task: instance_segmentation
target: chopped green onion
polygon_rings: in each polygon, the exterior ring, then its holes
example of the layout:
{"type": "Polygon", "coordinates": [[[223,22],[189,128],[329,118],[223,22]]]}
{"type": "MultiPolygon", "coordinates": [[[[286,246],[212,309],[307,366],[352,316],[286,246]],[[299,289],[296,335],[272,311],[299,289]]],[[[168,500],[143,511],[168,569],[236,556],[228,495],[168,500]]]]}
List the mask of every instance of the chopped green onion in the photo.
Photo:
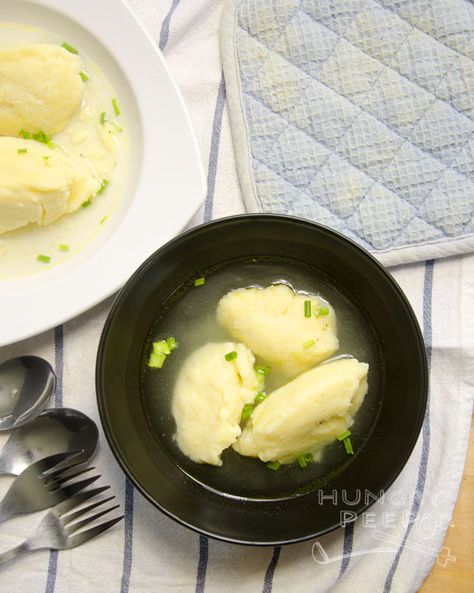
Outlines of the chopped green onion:
{"type": "Polygon", "coordinates": [[[112,104],[114,111],[115,115],[118,116],[119,116],[121,112],[120,111],[116,98],[113,98],[112,100],[112,104]]]}
{"type": "Polygon", "coordinates": [[[312,463],[314,460],[313,454],[309,452],[305,454],[305,458],[307,463],[312,463]]]}
{"type": "Polygon", "coordinates": [[[60,245],[58,247],[60,251],[66,252],[70,250],[70,246],[67,244],[58,244],[60,245]]]}
{"type": "Polygon", "coordinates": [[[336,437],[338,439],[336,440],[343,441],[347,438],[352,434],[350,430],[347,430],[345,431],[336,437]]]}
{"type": "Polygon", "coordinates": [[[255,367],[255,371],[265,376],[266,375],[270,372],[271,368],[268,366],[260,365],[256,365],[255,367]]]}
{"type": "Polygon", "coordinates": [[[236,359],[238,357],[238,353],[236,351],[232,351],[226,354],[225,353],[225,358],[227,361],[231,361],[236,359]]]}
{"type": "Polygon", "coordinates": [[[240,422],[241,424],[245,424],[249,419],[253,411],[254,407],[253,403],[248,403],[244,405],[242,410],[240,422]]]}
{"type": "Polygon", "coordinates": [[[90,197],[89,199],[85,200],[81,205],[82,208],[86,208],[90,206],[92,203],[92,201],[90,197]]]}
{"type": "Polygon", "coordinates": [[[201,278],[196,278],[194,281],[194,286],[197,287],[201,286],[205,284],[205,277],[199,277],[201,278]]]}
{"type": "Polygon", "coordinates": [[[100,117],[100,123],[104,126],[107,121],[108,117],[106,112],[101,112],[100,117]]]}
{"type": "Polygon", "coordinates": [[[32,139],[38,142],[46,144],[49,148],[53,148],[55,147],[55,143],[53,141],[51,136],[47,134],[42,130],[32,134],[32,139]]]}
{"type": "Polygon", "coordinates": [[[105,179],[102,179],[100,187],[98,191],[97,190],[97,195],[102,194],[105,190],[109,183],[109,180],[104,178],[105,179]]]}
{"type": "Polygon", "coordinates": [[[71,53],[76,55],[79,53],[78,50],[68,43],[66,42],[65,41],[62,45],[62,47],[71,53]]]}
{"type": "Polygon", "coordinates": [[[79,75],[84,82],[88,81],[89,80],[89,76],[88,75],[85,71],[81,70],[79,73],[79,75]]]}
{"type": "Polygon", "coordinates": [[[123,128],[119,125],[117,121],[113,120],[112,122],[113,124],[116,128],[118,132],[122,132],[123,130],[123,128]]]}
{"type": "Polygon", "coordinates": [[[312,304],[310,300],[305,300],[304,303],[304,316],[308,318],[311,317],[311,310],[312,304]]]}
{"type": "Polygon", "coordinates": [[[267,395],[265,392],[261,391],[259,392],[258,392],[254,400],[254,404],[257,405],[263,401],[267,396],[267,395]]]}
{"type": "Polygon", "coordinates": [[[26,148],[20,148],[22,149],[17,149],[17,153],[20,154],[26,154],[28,152],[26,148]]]}
{"type": "Polygon", "coordinates": [[[314,345],[315,345],[316,341],[314,339],[310,339],[303,343],[303,346],[306,350],[314,345]]]}
{"type": "Polygon", "coordinates": [[[343,441],[345,448],[347,454],[353,455],[354,453],[351,441],[349,437],[348,437],[343,440],[343,441]]]}
{"type": "Polygon", "coordinates": [[[164,363],[166,359],[166,355],[162,353],[154,352],[152,352],[149,359],[148,363],[147,363],[150,368],[162,368],[164,363]]]}
{"type": "Polygon", "coordinates": [[[174,337],[171,336],[166,339],[166,342],[170,350],[171,351],[172,351],[178,348],[178,344],[174,337]]]}
{"type": "Polygon", "coordinates": [[[276,462],[269,462],[266,464],[267,468],[273,471],[277,471],[280,469],[281,465],[279,462],[275,461],[276,462]]]}
{"type": "Polygon", "coordinates": [[[51,259],[51,257],[46,255],[40,254],[38,254],[36,260],[43,263],[50,263],[51,259]]]}
{"type": "Polygon", "coordinates": [[[303,469],[307,466],[307,462],[304,454],[300,455],[299,455],[297,459],[298,465],[303,469]]]}
{"type": "Polygon", "coordinates": [[[105,215],[99,222],[101,224],[102,224],[107,220],[108,216],[109,215],[105,215]]]}
{"type": "Polygon", "coordinates": [[[26,131],[22,129],[21,131],[20,129],[19,135],[23,137],[25,139],[30,139],[31,137],[31,133],[26,131]]]}
{"type": "Polygon", "coordinates": [[[45,162],[45,164],[48,164],[48,162],[51,157],[46,155],[45,156],[44,154],[43,159],[45,162]]]}
{"type": "Polygon", "coordinates": [[[159,340],[161,341],[153,342],[153,353],[160,354],[168,355],[172,352],[166,340],[159,340]]]}
{"type": "Polygon", "coordinates": [[[316,317],[325,316],[329,314],[329,309],[326,307],[320,307],[315,311],[315,315],[316,317]]]}

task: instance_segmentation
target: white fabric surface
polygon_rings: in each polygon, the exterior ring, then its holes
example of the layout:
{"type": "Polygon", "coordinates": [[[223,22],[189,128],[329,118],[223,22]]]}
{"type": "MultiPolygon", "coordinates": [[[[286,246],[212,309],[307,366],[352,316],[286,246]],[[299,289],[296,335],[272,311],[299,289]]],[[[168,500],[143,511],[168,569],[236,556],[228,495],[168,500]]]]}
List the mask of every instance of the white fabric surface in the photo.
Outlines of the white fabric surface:
{"type": "MultiPolygon", "coordinates": [[[[174,523],[155,509],[127,484],[101,433],[99,453],[93,463],[102,475],[101,483],[109,483],[126,513],[126,520],[110,532],[80,548],[59,553],[39,552],[4,567],[0,576],[0,593],[98,593],[155,591],[212,593],[281,592],[416,592],[429,571],[448,527],[463,468],[472,407],[474,376],[474,255],[394,268],[392,272],[406,292],[425,331],[430,360],[431,387],[429,415],[413,455],[383,502],[378,502],[352,527],[343,528],[318,540],[331,561],[320,565],[312,558],[313,541],[287,547],[257,549],[223,544],[200,536],[174,523]],[[381,544],[374,539],[375,526],[394,541],[381,544]],[[363,554],[380,546],[389,552],[363,554]],[[400,544],[408,532],[405,546],[400,544]],[[415,497],[416,485],[421,496],[415,497]]],[[[198,136],[205,165],[209,167],[209,192],[205,205],[190,224],[243,211],[234,162],[227,111],[221,112],[224,94],[218,48],[218,29],[222,3],[208,0],[128,0],[157,43],[161,42],[171,70],[182,91],[198,136]],[[162,23],[173,9],[169,24],[169,38],[165,46],[166,30],[162,23]]],[[[0,360],[26,353],[42,355],[55,365],[60,379],[56,403],[80,409],[98,421],[94,384],[95,355],[100,334],[111,300],[53,331],[0,350],[0,360]]],[[[38,523],[43,513],[13,520],[0,526],[0,552],[20,542],[38,523]]],[[[0,488],[3,493],[12,480],[0,477],[0,488]]]]}

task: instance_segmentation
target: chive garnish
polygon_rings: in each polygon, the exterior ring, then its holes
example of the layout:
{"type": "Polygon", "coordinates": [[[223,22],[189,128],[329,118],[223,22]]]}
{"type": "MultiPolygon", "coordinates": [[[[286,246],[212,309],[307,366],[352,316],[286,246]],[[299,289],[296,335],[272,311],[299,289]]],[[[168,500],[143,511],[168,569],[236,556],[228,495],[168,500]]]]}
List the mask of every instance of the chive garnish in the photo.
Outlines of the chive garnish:
{"type": "Polygon", "coordinates": [[[265,376],[266,375],[270,372],[271,368],[271,367],[263,365],[256,365],[255,368],[256,373],[259,373],[265,376]]]}
{"type": "Polygon", "coordinates": [[[299,455],[297,459],[298,465],[303,469],[307,466],[307,462],[305,458],[305,457],[304,453],[303,455],[299,455]]]}
{"type": "Polygon", "coordinates": [[[311,310],[312,304],[310,300],[305,300],[304,303],[304,316],[308,318],[311,317],[311,310]]]}
{"type": "Polygon", "coordinates": [[[112,100],[112,104],[114,112],[116,116],[119,116],[121,112],[120,111],[116,98],[113,98],[112,100]]]}
{"type": "Polygon", "coordinates": [[[53,148],[55,147],[55,143],[53,141],[51,136],[46,133],[42,130],[39,131],[31,135],[32,139],[38,142],[46,144],[49,148],[53,148]]]}
{"type": "Polygon", "coordinates": [[[343,441],[345,448],[347,454],[353,455],[354,453],[351,441],[349,437],[348,437],[343,440],[343,441]]]}
{"type": "Polygon", "coordinates": [[[109,215],[105,215],[99,222],[101,224],[102,224],[107,220],[108,216],[109,215]]]}
{"type": "Polygon", "coordinates": [[[231,361],[236,359],[238,357],[238,353],[236,351],[232,351],[226,354],[225,353],[225,358],[227,361],[231,361]]]}
{"type": "Polygon", "coordinates": [[[267,468],[273,471],[277,471],[280,469],[281,465],[279,462],[275,461],[276,462],[269,462],[266,464],[267,468]]]}
{"type": "Polygon", "coordinates": [[[81,70],[79,73],[79,75],[84,82],[88,81],[89,80],[89,76],[88,75],[85,71],[81,70]]]}
{"type": "Polygon", "coordinates": [[[329,313],[329,309],[326,307],[320,307],[315,311],[315,315],[316,317],[328,315],[329,313]]]}
{"type": "Polygon", "coordinates": [[[26,154],[28,152],[26,148],[20,148],[22,149],[17,149],[17,153],[20,154],[26,154]]]}
{"type": "Polygon", "coordinates": [[[46,155],[45,156],[44,154],[43,159],[45,161],[45,165],[46,163],[47,165],[50,158],[50,156],[46,155]]]}
{"type": "Polygon", "coordinates": [[[51,257],[43,254],[38,254],[36,260],[43,263],[50,263],[51,259],[51,257]]]}
{"type": "Polygon", "coordinates": [[[263,401],[267,396],[267,395],[265,392],[261,391],[259,392],[258,392],[254,400],[254,404],[257,405],[263,401]]]}
{"type": "Polygon", "coordinates": [[[336,437],[338,439],[336,440],[343,441],[347,438],[352,434],[350,430],[347,430],[345,431],[336,437]]]}
{"type": "Polygon", "coordinates": [[[170,350],[171,351],[172,351],[178,348],[178,344],[175,338],[171,336],[166,339],[166,342],[170,350]]]}
{"type": "Polygon", "coordinates": [[[19,133],[19,135],[23,137],[25,139],[30,139],[31,137],[31,133],[26,131],[22,129],[21,129],[19,133]]]}
{"type": "Polygon", "coordinates": [[[153,353],[168,355],[172,352],[166,340],[159,340],[161,341],[154,342],[153,345],[153,353]]]}
{"type": "Polygon", "coordinates": [[[108,117],[106,112],[101,112],[100,117],[100,123],[104,126],[107,121],[108,117]]]}
{"type": "Polygon", "coordinates": [[[114,120],[113,119],[113,124],[116,128],[118,132],[122,132],[123,130],[123,128],[114,120]]]}
{"type": "Polygon", "coordinates": [[[306,349],[310,348],[311,347],[316,343],[314,339],[310,339],[303,343],[303,347],[306,349]]]}
{"type": "Polygon", "coordinates": [[[58,244],[60,245],[58,247],[60,251],[66,252],[70,250],[70,246],[67,244],[58,244]]]}
{"type": "Polygon", "coordinates": [[[199,277],[201,278],[196,278],[194,281],[194,286],[197,287],[201,286],[205,284],[205,277],[199,277]]]}
{"type": "Polygon", "coordinates": [[[90,206],[92,203],[92,201],[90,197],[89,199],[85,200],[81,205],[82,208],[86,208],[90,206]]]}
{"type": "Polygon", "coordinates": [[[240,422],[241,424],[245,424],[249,419],[253,411],[254,407],[253,403],[248,403],[244,405],[242,410],[240,422]]]}
{"type": "Polygon", "coordinates": [[[153,352],[152,352],[148,361],[147,365],[151,368],[162,368],[163,365],[166,359],[166,355],[161,353],[153,352]]]}
{"type": "Polygon", "coordinates": [[[109,184],[109,180],[104,178],[105,179],[102,179],[100,187],[98,191],[97,192],[98,195],[103,193],[108,185],[109,184]]]}
{"type": "Polygon", "coordinates": [[[79,53],[78,50],[68,43],[66,42],[65,41],[62,45],[62,47],[71,53],[76,55],[79,53]]]}

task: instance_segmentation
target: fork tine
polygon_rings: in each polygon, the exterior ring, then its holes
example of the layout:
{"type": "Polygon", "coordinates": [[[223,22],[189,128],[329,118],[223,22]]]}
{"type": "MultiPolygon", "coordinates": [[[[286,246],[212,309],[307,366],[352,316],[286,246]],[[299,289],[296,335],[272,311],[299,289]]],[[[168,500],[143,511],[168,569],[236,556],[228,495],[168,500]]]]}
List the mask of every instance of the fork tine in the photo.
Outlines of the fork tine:
{"type": "Polygon", "coordinates": [[[123,515],[118,517],[104,522],[83,532],[73,535],[68,538],[69,542],[68,547],[74,547],[82,544],[88,541],[101,534],[110,528],[123,519],[123,515]]]}
{"type": "Polygon", "coordinates": [[[77,506],[88,500],[93,497],[102,493],[110,488],[110,486],[106,486],[100,487],[93,489],[84,491],[78,494],[74,495],[55,506],[55,510],[59,516],[63,515],[77,506]]]}
{"type": "Polygon", "coordinates": [[[72,496],[83,490],[88,486],[93,483],[100,478],[100,474],[95,476],[91,477],[81,481],[70,484],[71,485],[61,486],[59,489],[68,497],[72,496]]]}
{"type": "Polygon", "coordinates": [[[71,523],[75,520],[81,516],[115,498],[115,496],[111,496],[101,500],[85,507],[81,508],[77,511],[65,514],[61,518],[65,525],[71,523]]]}
{"type": "Polygon", "coordinates": [[[67,535],[71,535],[86,525],[98,519],[104,515],[120,507],[118,504],[106,509],[101,511],[89,517],[87,517],[81,520],[69,525],[65,527],[65,531],[67,535]]]}
{"type": "Polygon", "coordinates": [[[74,450],[76,451],[71,451],[52,455],[41,460],[41,465],[45,468],[42,473],[43,476],[47,476],[51,473],[57,470],[62,469],[69,467],[69,464],[77,462],[78,456],[83,455],[84,451],[82,450],[74,450]]]}
{"type": "Polygon", "coordinates": [[[45,479],[53,479],[83,465],[85,465],[89,462],[88,458],[87,460],[81,459],[74,461],[74,459],[70,459],[59,463],[47,470],[42,473],[41,477],[45,479]]]}
{"type": "Polygon", "coordinates": [[[68,473],[68,475],[61,477],[55,479],[47,482],[47,486],[48,486],[54,489],[58,487],[72,479],[91,471],[95,469],[95,467],[88,467],[79,470],[74,473],[68,473]]]}

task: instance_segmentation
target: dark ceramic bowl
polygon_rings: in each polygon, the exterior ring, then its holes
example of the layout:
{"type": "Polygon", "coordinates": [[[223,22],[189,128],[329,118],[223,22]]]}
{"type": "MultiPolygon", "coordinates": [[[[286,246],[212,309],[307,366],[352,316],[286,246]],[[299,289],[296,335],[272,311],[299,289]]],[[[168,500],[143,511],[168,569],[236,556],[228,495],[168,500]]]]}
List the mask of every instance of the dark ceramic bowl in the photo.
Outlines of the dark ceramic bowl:
{"type": "Polygon", "coordinates": [[[332,230],[310,222],[290,217],[269,215],[243,215],[219,220],[196,228],[177,237],[153,254],[134,274],[116,298],[104,328],[98,352],[96,379],[99,411],[108,441],[119,463],[138,489],[158,508],[181,523],[206,535],[231,542],[259,545],[272,545],[296,542],[323,534],[340,526],[343,511],[361,513],[392,484],[409,458],[420,431],[426,407],[428,378],[424,344],[416,318],[404,294],[387,271],[370,255],[354,243],[332,230]],[[375,367],[378,381],[369,381],[368,404],[364,403],[370,413],[354,456],[334,454],[332,467],[318,474],[318,463],[307,473],[291,468],[282,472],[272,472],[259,462],[228,451],[222,469],[196,464],[184,457],[173,442],[174,426],[169,407],[170,389],[152,395],[163,404],[160,430],[150,421],[146,403],[150,388],[143,376],[152,328],[164,310],[193,287],[193,279],[203,274],[211,278],[213,270],[247,258],[256,261],[285,261],[295,268],[303,267],[336,288],[363,316],[370,330],[374,347],[379,354],[375,367]]]}

